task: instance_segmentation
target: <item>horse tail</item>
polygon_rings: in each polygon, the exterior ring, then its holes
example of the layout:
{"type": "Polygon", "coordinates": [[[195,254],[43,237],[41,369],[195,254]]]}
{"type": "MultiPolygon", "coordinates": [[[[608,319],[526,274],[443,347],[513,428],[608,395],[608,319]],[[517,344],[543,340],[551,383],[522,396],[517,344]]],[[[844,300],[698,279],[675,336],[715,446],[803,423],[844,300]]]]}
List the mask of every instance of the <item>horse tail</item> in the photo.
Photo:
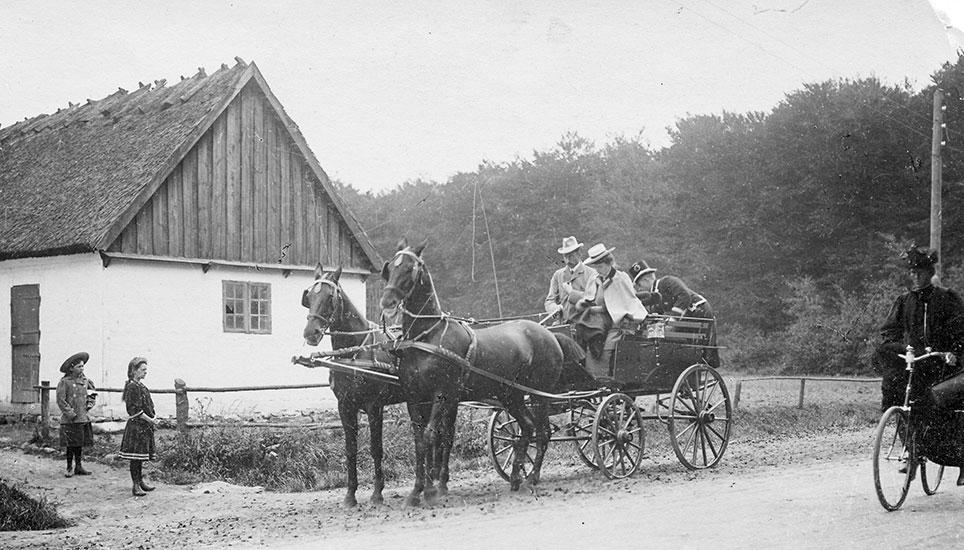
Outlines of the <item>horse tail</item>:
{"type": "Polygon", "coordinates": [[[584,368],[586,353],[574,339],[565,334],[554,332],[553,333],[563,352],[563,361],[562,370],[557,390],[561,392],[595,387],[593,378],[584,368]]]}

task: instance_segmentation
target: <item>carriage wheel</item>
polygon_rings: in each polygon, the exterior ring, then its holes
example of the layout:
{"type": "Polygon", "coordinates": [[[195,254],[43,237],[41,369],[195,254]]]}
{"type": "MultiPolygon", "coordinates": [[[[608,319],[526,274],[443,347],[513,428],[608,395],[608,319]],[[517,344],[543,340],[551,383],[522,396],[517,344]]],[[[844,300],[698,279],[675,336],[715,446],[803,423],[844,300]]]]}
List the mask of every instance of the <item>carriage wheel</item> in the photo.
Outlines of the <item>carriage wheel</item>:
{"type": "Polygon", "coordinates": [[[582,461],[592,469],[598,469],[595,459],[592,443],[593,425],[595,420],[596,408],[592,402],[585,400],[580,400],[573,403],[570,412],[570,423],[566,431],[566,435],[580,438],[572,442],[582,461]]]}
{"type": "Polygon", "coordinates": [[[932,495],[936,493],[941,483],[944,472],[945,465],[939,465],[925,458],[919,461],[920,467],[921,481],[924,492],[928,495],[932,495]]]}
{"type": "Polygon", "coordinates": [[[606,397],[597,408],[593,425],[591,442],[597,467],[609,478],[624,478],[633,474],[639,466],[644,452],[645,438],[641,415],[633,399],[624,394],[616,393],[606,397]]]}
{"type": "MultiPolygon", "coordinates": [[[[507,481],[511,481],[510,476],[515,455],[514,444],[519,438],[521,431],[517,422],[509,415],[505,409],[497,409],[492,414],[488,423],[489,442],[488,446],[491,460],[498,474],[507,481]]],[[[531,438],[521,470],[522,477],[526,477],[533,467],[536,452],[535,439],[531,438]]]]}
{"type": "Polygon", "coordinates": [[[723,379],[715,369],[705,364],[699,363],[689,367],[678,377],[669,400],[669,414],[667,425],[673,449],[679,461],[688,469],[702,469],[715,466],[722,457],[728,444],[732,422],[732,411],[730,398],[723,379]]]}
{"type": "Polygon", "coordinates": [[[873,470],[876,493],[882,506],[889,511],[897,510],[906,498],[911,480],[917,467],[917,463],[912,443],[907,414],[900,406],[893,406],[884,413],[876,429],[873,457],[873,470]],[[904,472],[899,471],[903,468],[904,472]]]}

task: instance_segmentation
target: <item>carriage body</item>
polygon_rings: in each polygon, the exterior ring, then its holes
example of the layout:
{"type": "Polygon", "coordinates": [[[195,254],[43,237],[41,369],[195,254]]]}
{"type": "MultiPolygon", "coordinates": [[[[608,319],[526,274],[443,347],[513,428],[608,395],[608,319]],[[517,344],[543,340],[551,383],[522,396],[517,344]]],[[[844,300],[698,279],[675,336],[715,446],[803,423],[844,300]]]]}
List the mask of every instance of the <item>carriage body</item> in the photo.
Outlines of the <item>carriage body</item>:
{"type": "Polygon", "coordinates": [[[632,332],[628,331],[618,343],[613,355],[612,376],[625,391],[640,395],[666,393],[671,391],[681,374],[689,367],[703,361],[703,351],[710,347],[714,319],[683,319],[653,316],[637,326],[632,332]]]}
{"type": "MultiPolygon", "coordinates": [[[[612,356],[611,371],[614,387],[598,388],[595,379],[583,369],[569,375],[568,393],[551,402],[554,442],[571,442],[584,463],[611,478],[627,477],[636,471],[644,454],[645,439],[643,421],[652,420],[664,424],[669,432],[673,450],[681,464],[690,469],[701,469],[715,466],[721,459],[728,444],[732,423],[732,405],[724,382],[719,373],[704,360],[706,350],[713,349],[714,319],[678,318],[653,315],[644,322],[626,329],[612,356]],[[652,412],[643,413],[637,403],[637,397],[655,396],[652,412]]],[[[513,453],[511,444],[518,429],[504,411],[497,409],[490,419],[489,427],[491,459],[502,477],[513,453]]],[[[551,326],[550,331],[570,335],[570,326],[551,326]]]]}

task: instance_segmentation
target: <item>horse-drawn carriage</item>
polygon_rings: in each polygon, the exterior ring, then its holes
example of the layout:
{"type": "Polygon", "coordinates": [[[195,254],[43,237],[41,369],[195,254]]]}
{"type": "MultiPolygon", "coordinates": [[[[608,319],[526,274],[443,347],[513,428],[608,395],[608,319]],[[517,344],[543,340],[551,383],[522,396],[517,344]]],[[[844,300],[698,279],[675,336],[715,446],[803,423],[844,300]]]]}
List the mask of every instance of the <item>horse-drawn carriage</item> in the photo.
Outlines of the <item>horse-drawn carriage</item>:
{"type": "MultiPolygon", "coordinates": [[[[624,335],[617,346],[612,367],[614,387],[595,389],[594,381],[588,373],[580,380],[570,381],[571,391],[553,396],[550,401],[552,442],[572,442],[578,455],[587,466],[601,471],[609,478],[627,477],[636,471],[645,453],[645,432],[643,421],[654,420],[665,424],[669,432],[671,445],[679,461],[689,469],[709,468],[718,463],[727,447],[732,423],[732,410],[728,391],[720,374],[703,360],[704,350],[709,349],[714,320],[709,319],[679,318],[650,316],[646,321],[624,335]],[[639,410],[636,397],[655,396],[650,413],[639,410]]],[[[490,418],[488,426],[490,456],[496,469],[502,477],[509,480],[508,467],[514,459],[514,444],[519,434],[518,424],[502,409],[496,409],[490,418]]],[[[534,452],[530,445],[525,458],[527,468],[532,463],[534,452]]],[[[550,330],[568,333],[568,324],[550,330]]]]}
{"type": "MultiPolygon", "coordinates": [[[[732,420],[731,402],[721,375],[703,360],[713,331],[712,320],[653,317],[624,335],[614,354],[613,387],[600,388],[577,361],[582,352],[569,336],[567,327],[554,327],[554,333],[534,321],[516,320],[480,328],[441,312],[429,272],[421,258],[421,249],[402,246],[382,273],[387,282],[381,306],[398,310],[403,316],[401,337],[389,342],[372,342],[375,331],[364,321],[338,286],[340,271],[324,274],[320,265],[314,283],[303,295],[302,304],[310,310],[304,338],[314,346],[325,332],[333,334],[333,351],[292,360],[308,367],[329,367],[345,430],[348,457],[357,453],[357,409],[369,413],[375,469],[374,501],[381,501],[381,406],[405,401],[415,430],[416,482],[406,502],[416,505],[422,492],[430,499],[447,491],[448,459],[454,438],[456,409],[460,402],[474,402],[495,409],[489,421],[489,449],[495,467],[515,491],[523,482],[537,484],[548,441],[573,441],[582,460],[611,478],[627,477],[637,469],[645,451],[643,420],[657,420],[667,424],[676,456],[688,469],[707,468],[719,463],[728,443],[732,420]],[[635,401],[639,396],[656,396],[652,414],[642,414],[635,401]]],[[[354,460],[349,459],[349,504],[354,505],[357,480],[354,460]]]]}

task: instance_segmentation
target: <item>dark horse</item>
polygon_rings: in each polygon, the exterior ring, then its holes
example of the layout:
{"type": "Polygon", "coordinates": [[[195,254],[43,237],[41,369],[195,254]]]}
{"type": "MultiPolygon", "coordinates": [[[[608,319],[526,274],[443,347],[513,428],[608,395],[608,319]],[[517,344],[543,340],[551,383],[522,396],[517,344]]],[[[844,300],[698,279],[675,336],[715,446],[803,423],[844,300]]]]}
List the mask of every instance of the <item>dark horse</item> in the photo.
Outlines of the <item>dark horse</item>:
{"type": "MultiPolygon", "coordinates": [[[[336,397],[345,440],[348,481],[347,493],[344,499],[345,506],[355,506],[357,502],[355,495],[358,485],[357,462],[358,411],[362,410],[367,414],[370,434],[370,447],[374,468],[374,484],[371,502],[377,504],[383,503],[384,474],[382,469],[383,447],[382,434],[384,405],[403,402],[403,395],[400,386],[355,375],[331,371],[330,376],[331,389],[336,397]]],[[[305,341],[314,347],[319,343],[326,331],[330,331],[334,350],[387,340],[386,336],[376,330],[356,309],[339,284],[342,267],[325,274],[321,263],[316,266],[314,283],[303,292],[302,303],[309,311],[304,332],[305,341]]],[[[355,359],[374,360],[388,365],[394,359],[383,351],[366,351],[356,355],[355,359]]]]}
{"type": "Polygon", "coordinates": [[[521,436],[515,443],[515,457],[510,477],[510,488],[517,491],[522,484],[521,469],[529,441],[535,432],[537,450],[532,471],[525,481],[533,487],[538,482],[542,462],[550,434],[546,399],[533,395],[527,408],[524,392],[508,384],[471,372],[465,364],[501,378],[527,387],[544,390],[555,387],[562,371],[563,352],[555,336],[543,326],[531,321],[513,321],[475,331],[442,314],[431,277],[421,257],[425,244],[410,249],[403,240],[391,262],[386,262],[382,275],[386,282],[381,302],[383,309],[397,309],[403,314],[401,356],[398,372],[413,426],[416,457],[415,486],[405,502],[416,506],[423,489],[428,502],[434,500],[439,491],[432,483],[447,476],[448,456],[452,446],[458,401],[496,398],[519,424],[521,436]]]}

